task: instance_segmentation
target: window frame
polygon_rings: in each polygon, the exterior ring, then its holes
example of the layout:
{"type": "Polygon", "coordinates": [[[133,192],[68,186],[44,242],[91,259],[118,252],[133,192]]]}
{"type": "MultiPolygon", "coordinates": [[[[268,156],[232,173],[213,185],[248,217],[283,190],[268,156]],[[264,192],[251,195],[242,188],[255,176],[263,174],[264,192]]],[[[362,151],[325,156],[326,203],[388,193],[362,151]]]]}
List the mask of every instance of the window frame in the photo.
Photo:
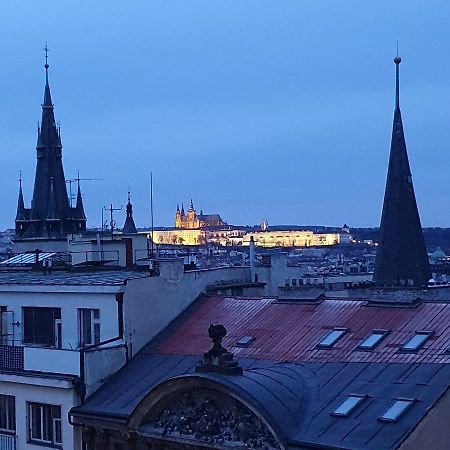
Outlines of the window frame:
{"type": "Polygon", "coordinates": [[[363,339],[362,339],[358,345],[355,349],[355,350],[360,351],[371,351],[375,349],[387,336],[389,334],[389,330],[379,329],[374,329],[370,334],[363,339]],[[363,344],[370,338],[375,335],[381,336],[380,337],[373,345],[369,346],[368,345],[364,346],[363,344]]]}
{"type": "Polygon", "coordinates": [[[56,448],[62,448],[63,444],[62,433],[63,435],[62,424],[62,406],[60,405],[28,401],[27,404],[27,443],[31,444],[56,448]],[[41,437],[37,437],[33,436],[35,423],[34,420],[34,413],[33,408],[38,408],[39,414],[39,423],[38,425],[41,437]],[[46,430],[46,419],[50,418],[50,429],[46,430]],[[59,429],[60,441],[57,441],[58,427],[59,429]],[[45,434],[49,434],[50,440],[44,438],[45,434]]]}
{"type": "Polygon", "coordinates": [[[418,330],[420,331],[415,331],[413,335],[409,337],[407,341],[401,346],[400,350],[401,352],[410,353],[414,353],[419,351],[426,344],[433,334],[433,331],[425,330],[418,330]],[[414,348],[407,348],[407,344],[411,342],[415,337],[420,336],[420,335],[425,336],[427,337],[414,348]]]}
{"type": "Polygon", "coordinates": [[[23,306],[22,307],[22,336],[21,336],[23,345],[28,346],[51,348],[62,348],[61,341],[62,325],[58,328],[60,332],[57,336],[58,327],[57,323],[62,324],[61,319],[62,319],[61,308],[55,307],[23,306]],[[42,318],[36,317],[36,314],[39,310],[42,314],[44,310],[51,314],[48,321],[51,325],[48,335],[48,339],[44,342],[45,336],[41,336],[37,334],[38,326],[42,324],[42,318]],[[27,312],[32,313],[31,317],[27,317],[27,312]],[[27,329],[31,326],[31,330],[27,329]]]}
{"type": "Polygon", "coordinates": [[[86,346],[98,344],[101,340],[101,316],[99,308],[78,308],[78,341],[79,349],[86,346]],[[90,338],[88,343],[87,341],[84,332],[85,314],[89,315],[89,328],[90,338]]]}
{"type": "Polygon", "coordinates": [[[378,421],[390,423],[396,423],[411,409],[413,405],[416,401],[416,399],[406,398],[394,398],[393,402],[391,402],[387,409],[385,409],[383,413],[377,418],[378,421]],[[406,402],[406,406],[394,417],[390,418],[385,415],[399,402],[406,402]]]}
{"type": "Polygon", "coordinates": [[[328,414],[335,417],[348,417],[367,399],[367,395],[361,394],[350,394],[345,397],[345,398],[335,409],[328,414]],[[343,406],[349,399],[353,398],[357,399],[356,403],[355,403],[345,412],[338,412],[337,410],[343,406]]]}
{"type": "Polygon", "coordinates": [[[338,327],[334,327],[333,329],[329,330],[325,336],[322,336],[321,340],[319,342],[316,346],[319,349],[329,349],[333,348],[335,344],[343,338],[348,332],[348,328],[338,327]],[[329,344],[324,344],[323,341],[324,341],[335,332],[342,332],[329,344]]]}
{"type": "Polygon", "coordinates": [[[16,433],[16,410],[15,403],[16,397],[12,395],[4,394],[0,394],[0,407],[5,399],[5,424],[2,424],[2,418],[0,413],[0,432],[4,434],[8,434],[15,435],[16,433]],[[12,428],[7,428],[11,424],[12,424],[12,428]],[[2,425],[6,425],[6,428],[2,426],[2,425]],[[10,407],[12,402],[12,408],[10,407]]]}

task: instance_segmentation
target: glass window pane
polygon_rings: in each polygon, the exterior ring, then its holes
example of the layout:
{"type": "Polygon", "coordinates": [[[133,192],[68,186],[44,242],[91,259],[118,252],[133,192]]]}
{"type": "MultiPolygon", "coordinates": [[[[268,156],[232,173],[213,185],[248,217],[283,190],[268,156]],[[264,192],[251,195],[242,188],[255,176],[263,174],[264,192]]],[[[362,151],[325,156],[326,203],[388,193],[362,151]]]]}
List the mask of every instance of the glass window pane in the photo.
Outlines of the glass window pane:
{"type": "Polygon", "coordinates": [[[374,332],[364,340],[360,343],[358,347],[364,349],[372,349],[384,338],[387,333],[383,332],[379,331],[381,332],[374,332]]]}
{"type": "Polygon", "coordinates": [[[349,396],[347,399],[332,412],[333,415],[346,416],[348,416],[356,407],[359,404],[364,400],[364,397],[360,396],[349,396]]]}
{"type": "Polygon", "coordinates": [[[330,347],[334,345],[346,332],[346,330],[333,330],[327,335],[326,335],[318,345],[321,347],[330,347]]]}
{"type": "Polygon", "coordinates": [[[53,437],[52,426],[53,425],[52,420],[52,410],[51,405],[42,405],[43,411],[43,421],[42,425],[43,429],[43,440],[50,442],[52,442],[53,437]]]}
{"type": "Polygon", "coordinates": [[[55,443],[57,443],[61,444],[62,442],[62,435],[61,424],[61,420],[59,419],[54,419],[55,435],[55,443]]]}
{"type": "Polygon", "coordinates": [[[430,336],[430,333],[419,333],[421,332],[417,333],[406,343],[404,345],[402,348],[404,350],[411,350],[411,351],[419,349],[426,341],[430,336]]]}
{"type": "Polygon", "coordinates": [[[411,400],[396,400],[386,411],[379,419],[387,421],[395,421],[412,405],[413,401],[411,400]]]}
{"type": "Polygon", "coordinates": [[[30,411],[31,421],[31,437],[34,439],[42,440],[41,426],[41,409],[39,404],[30,404],[30,408],[31,412],[30,411]]]}

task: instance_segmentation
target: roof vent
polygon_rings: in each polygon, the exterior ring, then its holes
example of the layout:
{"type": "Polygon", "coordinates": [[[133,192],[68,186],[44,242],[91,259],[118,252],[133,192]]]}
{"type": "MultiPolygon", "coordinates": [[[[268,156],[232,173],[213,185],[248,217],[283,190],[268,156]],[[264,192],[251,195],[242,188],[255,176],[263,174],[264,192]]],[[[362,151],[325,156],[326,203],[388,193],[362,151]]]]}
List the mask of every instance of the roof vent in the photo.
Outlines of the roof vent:
{"type": "Polygon", "coordinates": [[[243,375],[243,370],[237,361],[234,361],[234,355],[226,350],[222,345],[222,341],[227,333],[226,328],[220,324],[211,324],[208,329],[208,333],[213,342],[213,347],[208,352],[204,353],[203,359],[199,362],[195,368],[195,372],[214,372],[229,375],[243,375]]]}

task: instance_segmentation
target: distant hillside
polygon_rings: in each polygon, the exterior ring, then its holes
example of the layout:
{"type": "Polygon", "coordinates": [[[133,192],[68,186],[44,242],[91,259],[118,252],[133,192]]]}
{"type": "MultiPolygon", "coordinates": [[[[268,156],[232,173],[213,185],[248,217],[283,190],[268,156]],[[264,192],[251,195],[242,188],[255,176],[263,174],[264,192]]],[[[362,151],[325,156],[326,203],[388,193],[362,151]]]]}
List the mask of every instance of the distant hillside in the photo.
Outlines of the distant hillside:
{"type": "MultiPolygon", "coordinates": [[[[450,228],[424,228],[423,231],[428,252],[432,252],[439,246],[448,255],[450,255],[450,228]]],[[[379,228],[351,228],[351,234],[358,240],[372,240],[377,243],[379,239],[379,228]]]]}

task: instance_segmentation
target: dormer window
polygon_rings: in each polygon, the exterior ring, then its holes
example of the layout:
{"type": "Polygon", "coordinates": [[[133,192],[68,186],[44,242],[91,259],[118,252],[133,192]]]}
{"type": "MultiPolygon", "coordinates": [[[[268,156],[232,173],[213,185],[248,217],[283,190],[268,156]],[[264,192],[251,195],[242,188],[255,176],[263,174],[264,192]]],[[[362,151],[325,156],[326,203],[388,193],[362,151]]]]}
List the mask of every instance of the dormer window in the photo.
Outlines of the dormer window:
{"type": "Polygon", "coordinates": [[[346,328],[335,328],[327,334],[319,343],[317,346],[320,348],[332,348],[337,341],[339,340],[346,334],[347,330],[346,328]]]}
{"type": "Polygon", "coordinates": [[[375,330],[368,336],[358,345],[357,350],[372,350],[387,336],[388,332],[387,330],[375,330]]]}
{"type": "Polygon", "coordinates": [[[414,352],[420,349],[430,337],[432,335],[432,331],[417,331],[401,348],[402,351],[410,352],[414,352]]]}

